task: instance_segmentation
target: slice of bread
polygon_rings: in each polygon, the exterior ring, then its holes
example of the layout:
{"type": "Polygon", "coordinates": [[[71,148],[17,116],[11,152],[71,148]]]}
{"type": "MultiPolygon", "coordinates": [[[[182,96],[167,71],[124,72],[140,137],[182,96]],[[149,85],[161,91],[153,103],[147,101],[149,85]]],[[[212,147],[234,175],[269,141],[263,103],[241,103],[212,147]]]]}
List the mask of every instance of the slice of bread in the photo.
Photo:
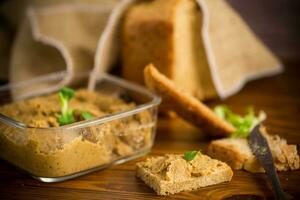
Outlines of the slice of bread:
{"type": "MultiPolygon", "coordinates": [[[[265,172],[255,157],[252,153],[248,143],[247,139],[243,138],[226,138],[224,139],[214,140],[209,144],[207,154],[214,158],[225,162],[233,168],[237,170],[242,169],[255,173],[258,172],[265,172]]],[[[277,135],[270,135],[266,132],[265,128],[261,128],[261,131],[268,142],[274,161],[275,166],[277,171],[281,171],[294,170],[299,169],[299,157],[296,145],[288,145],[286,139],[281,138],[277,135]]]]}
{"type": "Polygon", "coordinates": [[[122,29],[122,75],[127,79],[138,83],[143,84],[143,69],[147,64],[152,63],[164,74],[177,84],[182,86],[190,93],[200,99],[212,97],[217,95],[216,91],[214,87],[208,66],[200,31],[202,26],[202,18],[200,9],[194,0],[151,0],[149,1],[141,1],[129,8],[124,17],[122,29]]]}
{"type": "Polygon", "coordinates": [[[177,193],[183,191],[188,191],[198,189],[206,186],[213,185],[232,180],[233,173],[231,169],[227,164],[217,160],[211,158],[205,155],[198,153],[194,159],[190,161],[186,161],[183,157],[183,155],[169,155],[153,157],[147,159],[146,161],[137,163],[137,176],[143,180],[146,184],[155,190],[158,195],[165,195],[177,193]]]}
{"type": "Polygon", "coordinates": [[[216,136],[227,136],[234,132],[235,128],[230,124],[217,116],[212,112],[210,108],[205,105],[191,95],[186,92],[180,90],[178,86],[174,85],[176,84],[162,74],[151,64],[145,67],[144,74],[145,82],[148,88],[154,91],[162,97],[162,106],[166,109],[173,110],[180,116],[184,119],[193,124],[205,130],[206,133],[216,136]]]}

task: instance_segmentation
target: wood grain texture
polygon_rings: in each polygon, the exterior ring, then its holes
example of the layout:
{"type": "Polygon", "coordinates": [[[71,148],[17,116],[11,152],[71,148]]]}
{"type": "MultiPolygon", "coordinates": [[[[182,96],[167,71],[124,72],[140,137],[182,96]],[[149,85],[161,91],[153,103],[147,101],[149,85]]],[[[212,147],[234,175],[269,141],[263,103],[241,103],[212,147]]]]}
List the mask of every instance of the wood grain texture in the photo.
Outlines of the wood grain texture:
{"type": "MultiPolygon", "coordinates": [[[[39,182],[21,173],[2,161],[0,161],[0,199],[53,199],[57,200],[62,199],[163,199],[167,197],[159,197],[139,179],[135,177],[135,163],[146,158],[143,158],[86,175],[73,180],[60,183],[48,184],[39,182]]],[[[300,145],[300,67],[299,69],[300,62],[294,63],[286,63],[286,69],[283,74],[270,78],[263,79],[249,83],[240,93],[226,100],[224,103],[228,104],[233,110],[242,113],[246,105],[254,105],[257,110],[265,110],[268,115],[266,123],[267,128],[271,134],[278,134],[286,138],[289,143],[300,145]]],[[[219,185],[207,187],[193,192],[184,192],[174,195],[168,197],[168,199],[219,199],[223,198],[236,199],[256,199],[273,198],[271,187],[264,174],[253,174],[243,171],[235,171],[233,179],[230,183],[224,183],[219,185]]],[[[168,120],[160,118],[156,142],[150,155],[161,155],[167,153],[182,153],[187,150],[191,150],[200,149],[205,150],[209,141],[199,130],[178,119],[168,120]]],[[[300,197],[300,171],[278,173],[284,190],[295,198],[300,197]]],[[[220,101],[208,102],[210,106],[220,103],[220,101]]]]}

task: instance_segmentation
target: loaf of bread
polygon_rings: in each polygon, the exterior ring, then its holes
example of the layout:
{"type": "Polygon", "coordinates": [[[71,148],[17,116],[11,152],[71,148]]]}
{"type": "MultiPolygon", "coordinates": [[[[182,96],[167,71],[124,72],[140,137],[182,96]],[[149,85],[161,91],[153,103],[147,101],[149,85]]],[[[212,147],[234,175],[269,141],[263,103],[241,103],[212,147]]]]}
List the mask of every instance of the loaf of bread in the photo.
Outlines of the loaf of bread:
{"type": "Polygon", "coordinates": [[[202,19],[200,9],[194,0],[153,0],[149,1],[143,1],[136,4],[129,8],[125,15],[122,30],[122,75],[127,79],[138,83],[143,84],[143,69],[147,64],[152,63],[164,74],[175,82],[179,86],[183,88],[196,97],[202,99],[203,97],[216,96],[216,94],[208,67],[199,67],[202,66],[208,66],[200,32],[202,19]]]}
{"type": "Polygon", "coordinates": [[[192,161],[186,161],[183,157],[183,155],[169,155],[153,157],[147,159],[146,161],[137,163],[137,176],[142,179],[145,183],[156,191],[158,195],[165,195],[177,193],[181,191],[185,191],[194,190],[199,188],[224,182],[230,181],[233,175],[231,168],[227,164],[209,157],[200,153],[198,153],[192,161]]]}
{"type": "Polygon", "coordinates": [[[233,8],[224,0],[141,0],[132,5],[123,16],[123,21],[121,31],[122,41],[121,45],[122,63],[122,73],[125,78],[138,83],[143,84],[142,73],[145,66],[152,63],[164,74],[178,85],[194,96],[201,100],[209,99],[217,96],[224,98],[232,95],[240,90],[247,81],[273,75],[282,71],[282,65],[278,59],[259,39],[251,29],[233,8]]]}
{"type": "MultiPolygon", "coordinates": [[[[236,170],[243,169],[253,173],[264,172],[264,171],[255,157],[252,153],[248,143],[247,139],[243,138],[226,138],[212,141],[209,145],[207,153],[209,155],[213,158],[220,160],[226,163],[236,170]]],[[[277,171],[281,171],[294,170],[299,169],[299,157],[296,145],[289,145],[285,139],[281,138],[277,135],[270,135],[266,132],[265,128],[262,128],[261,131],[268,142],[273,158],[275,166],[277,171]]]]}

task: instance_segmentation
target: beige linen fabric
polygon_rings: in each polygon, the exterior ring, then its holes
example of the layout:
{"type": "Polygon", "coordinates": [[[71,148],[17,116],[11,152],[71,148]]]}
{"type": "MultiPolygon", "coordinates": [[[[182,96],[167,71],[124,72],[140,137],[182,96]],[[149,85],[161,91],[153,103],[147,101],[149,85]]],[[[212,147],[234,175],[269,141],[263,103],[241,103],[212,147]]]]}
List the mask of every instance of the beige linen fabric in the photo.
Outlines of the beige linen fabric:
{"type": "Polygon", "coordinates": [[[47,90],[51,91],[71,82],[76,74],[80,74],[92,69],[94,65],[94,57],[98,41],[102,33],[106,26],[109,17],[115,3],[111,2],[106,3],[103,1],[96,4],[92,3],[88,4],[79,3],[75,3],[52,5],[35,6],[28,8],[25,16],[25,20],[21,23],[21,27],[16,38],[12,53],[10,72],[10,80],[12,84],[21,80],[29,80],[42,75],[46,75],[56,72],[65,70],[66,74],[62,79],[58,81],[26,88],[21,90],[16,89],[12,92],[16,98],[33,91],[39,93],[41,88],[43,91],[47,90]]]}
{"type": "MultiPolygon", "coordinates": [[[[44,75],[54,76],[53,72],[66,71],[65,75],[59,80],[43,86],[39,85],[37,89],[31,88],[27,90],[13,90],[14,97],[19,97],[33,91],[40,92],[38,88],[46,89],[50,91],[72,82],[75,75],[93,69],[93,75],[90,79],[89,88],[93,87],[97,74],[108,71],[118,60],[119,40],[119,28],[122,21],[122,17],[127,8],[137,0],[107,1],[103,0],[85,1],[81,0],[49,1],[40,1],[36,0],[27,2],[23,7],[27,8],[22,21],[16,20],[16,25],[20,26],[12,50],[10,65],[10,81],[13,83],[38,77],[44,75]]],[[[233,9],[223,0],[197,0],[202,12],[202,30],[198,30],[202,37],[202,42],[207,61],[200,67],[211,73],[204,76],[212,76],[213,86],[222,99],[238,92],[246,81],[280,72],[282,68],[279,61],[262,43],[233,9]]]]}
{"type": "Polygon", "coordinates": [[[203,13],[203,21],[202,36],[209,66],[215,87],[219,96],[223,98],[227,97],[239,91],[246,82],[250,80],[279,73],[283,70],[282,65],[276,56],[257,38],[253,32],[237,13],[223,0],[197,0],[203,13]]]}

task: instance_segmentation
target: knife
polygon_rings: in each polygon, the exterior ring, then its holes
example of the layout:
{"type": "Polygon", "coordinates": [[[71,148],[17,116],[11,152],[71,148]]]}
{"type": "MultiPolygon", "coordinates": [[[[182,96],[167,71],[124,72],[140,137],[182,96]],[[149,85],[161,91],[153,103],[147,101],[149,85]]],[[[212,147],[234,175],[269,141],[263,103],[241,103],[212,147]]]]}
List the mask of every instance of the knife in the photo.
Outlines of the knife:
{"type": "Polygon", "coordinates": [[[268,143],[266,139],[262,134],[260,130],[260,124],[259,124],[254,127],[250,133],[248,141],[251,150],[254,155],[266,172],[267,175],[270,181],[275,192],[276,198],[276,199],[281,200],[287,199],[286,198],[285,193],[283,192],[274,164],[273,158],[268,143]]]}

